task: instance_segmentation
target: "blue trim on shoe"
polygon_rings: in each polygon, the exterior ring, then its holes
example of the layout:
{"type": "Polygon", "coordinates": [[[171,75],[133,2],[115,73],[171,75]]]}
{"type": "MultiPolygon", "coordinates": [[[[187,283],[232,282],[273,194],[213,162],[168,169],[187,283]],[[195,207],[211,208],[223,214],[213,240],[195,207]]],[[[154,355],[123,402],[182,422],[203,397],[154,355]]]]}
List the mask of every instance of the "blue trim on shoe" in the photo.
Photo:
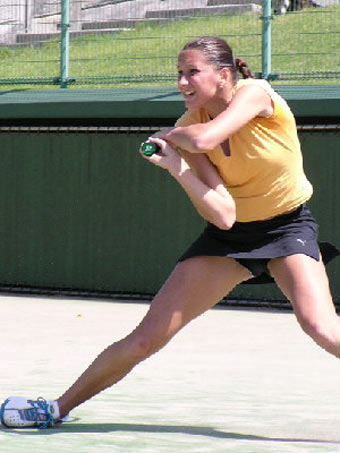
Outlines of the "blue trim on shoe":
{"type": "Polygon", "coordinates": [[[0,411],[0,420],[1,424],[5,426],[6,427],[8,427],[4,421],[4,420],[3,416],[6,404],[9,402],[9,399],[6,399],[2,405],[1,404],[0,411]]]}

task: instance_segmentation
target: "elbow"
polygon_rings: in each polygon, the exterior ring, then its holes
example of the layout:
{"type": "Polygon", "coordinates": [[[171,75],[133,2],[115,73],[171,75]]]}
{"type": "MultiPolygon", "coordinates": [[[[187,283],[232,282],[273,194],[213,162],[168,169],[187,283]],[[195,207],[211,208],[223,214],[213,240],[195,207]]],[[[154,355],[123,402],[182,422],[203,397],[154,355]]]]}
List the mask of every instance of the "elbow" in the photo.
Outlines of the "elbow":
{"type": "Polygon", "coordinates": [[[229,220],[219,222],[215,225],[221,230],[230,230],[233,226],[235,222],[235,221],[230,220],[228,219],[229,220]]]}
{"type": "Polygon", "coordinates": [[[219,229],[224,230],[230,230],[233,226],[236,220],[236,214],[235,212],[231,212],[224,216],[219,219],[215,224],[219,229]]]}
{"type": "Polygon", "coordinates": [[[198,136],[192,139],[192,143],[191,145],[193,150],[197,153],[205,153],[211,150],[215,147],[212,143],[203,136],[198,136]]]}
{"type": "Polygon", "coordinates": [[[233,226],[236,221],[236,206],[233,199],[231,203],[229,199],[229,203],[226,204],[223,210],[219,211],[218,219],[216,223],[215,224],[219,229],[224,230],[230,230],[233,226]]]}

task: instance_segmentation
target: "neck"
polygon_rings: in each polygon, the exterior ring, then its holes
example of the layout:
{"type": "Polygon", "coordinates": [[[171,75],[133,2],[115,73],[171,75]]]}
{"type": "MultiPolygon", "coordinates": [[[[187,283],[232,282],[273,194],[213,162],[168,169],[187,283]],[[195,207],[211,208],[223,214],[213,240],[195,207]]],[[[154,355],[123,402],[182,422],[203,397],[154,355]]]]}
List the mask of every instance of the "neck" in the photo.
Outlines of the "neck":
{"type": "Polygon", "coordinates": [[[207,106],[206,109],[209,115],[212,119],[214,118],[227,109],[232,99],[232,95],[231,95],[224,99],[220,99],[214,102],[212,106],[207,106]]]}
{"type": "Polygon", "coordinates": [[[234,84],[229,85],[229,84],[219,90],[220,91],[215,98],[210,104],[206,106],[206,110],[207,110],[209,115],[212,119],[214,118],[227,109],[233,97],[233,92],[234,84]]]}

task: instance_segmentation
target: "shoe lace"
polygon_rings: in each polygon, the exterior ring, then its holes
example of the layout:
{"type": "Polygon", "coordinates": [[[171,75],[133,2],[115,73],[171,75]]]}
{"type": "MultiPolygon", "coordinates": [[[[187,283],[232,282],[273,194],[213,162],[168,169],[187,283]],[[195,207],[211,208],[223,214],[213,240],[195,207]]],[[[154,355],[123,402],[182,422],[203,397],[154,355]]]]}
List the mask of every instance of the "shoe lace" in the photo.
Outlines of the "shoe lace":
{"type": "Polygon", "coordinates": [[[40,426],[39,424],[39,429],[44,429],[48,427],[49,426],[53,426],[54,424],[54,419],[49,409],[50,405],[46,401],[44,398],[40,397],[35,401],[31,401],[32,407],[33,405],[35,415],[35,419],[40,422],[42,417],[41,417],[43,414],[46,419],[40,426]],[[43,413],[40,412],[43,411],[43,413]]]}

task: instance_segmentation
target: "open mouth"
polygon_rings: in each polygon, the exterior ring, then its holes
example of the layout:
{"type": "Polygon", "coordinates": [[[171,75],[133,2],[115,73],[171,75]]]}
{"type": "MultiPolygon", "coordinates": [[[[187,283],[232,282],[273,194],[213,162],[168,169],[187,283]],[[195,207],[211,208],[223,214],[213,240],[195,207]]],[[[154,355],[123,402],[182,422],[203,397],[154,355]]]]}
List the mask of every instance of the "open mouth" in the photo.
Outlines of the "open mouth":
{"type": "Polygon", "coordinates": [[[182,90],[182,96],[185,98],[189,98],[194,96],[195,94],[195,92],[193,91],[183,92],[182,90]]]}

